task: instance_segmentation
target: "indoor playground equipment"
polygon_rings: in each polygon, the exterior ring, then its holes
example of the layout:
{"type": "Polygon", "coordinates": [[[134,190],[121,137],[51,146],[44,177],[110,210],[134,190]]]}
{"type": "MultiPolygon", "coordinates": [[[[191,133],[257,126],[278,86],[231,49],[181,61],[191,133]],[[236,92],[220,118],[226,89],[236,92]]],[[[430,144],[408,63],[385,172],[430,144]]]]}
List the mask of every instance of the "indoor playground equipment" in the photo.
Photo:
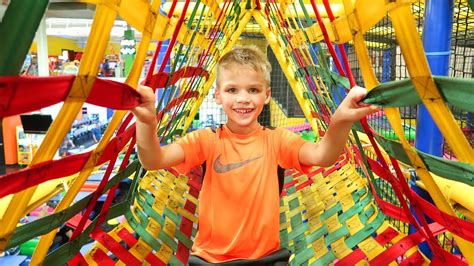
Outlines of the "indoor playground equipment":
{"type": "Polygon", "coordinates": [[[216,60],[235,45],[255,44],[266,52],[272,64],[272,101],[262,114],[261,123],[267,126],[282,126],[302,133],[307,140],[323,137],[332,113],[347,89],[357,84],[371,90],[365,102],[384,106],[383,111],[354,125],[350,139],[336,164],[327,168],[314,168],[309,175],[287,170],[281,200],[281,245],[291,251],[290,265],[395,265],[443,265],[474,265],[474,149],[473,112],[474,18],[472,1],[462,0],[449,1],[319,0],[256,1],[220,0],[171,1],[115,0],[82,0],[96,6],[92,28],[76,75],[32,78],[18,75],[49,0],[10,0],[0,26],[0,116],[5,117],[34,111],[60,102],[64,103],[28,168],[0,177],[0,250],[5,252],[3,258],[27,255],[32,265],[113,265],[186,265],[199,219],[197,212],[202,169],[180,174],[174,169],[146,172],[137,160],[130,159],[135,143],[134,124],[129,110],[140,103],[135,90],[140,82],[158,90],[158,135],[165,144],[190,131],[197,114],[222,123],[220,115],[206,97],[213,89],[216,60]],[[52,159],[85,102],[116,110],[95,150],[58,159],[52,159]],[[124,83],[98,78],[99,65],[103,60],[113,22],[118,16],[142,35],[130,71],[124,83]],[[92,173],[100,166],[105,169],[93,192],[81,198],[77,197],[92,173]],[[143,81],[140,77],[145,61],[150,63],[143,81]],[[151,59],[146,57],[150,46],[156,51],[151,59]],[[43,215],[31,218],[39,207],[43,215]]]}

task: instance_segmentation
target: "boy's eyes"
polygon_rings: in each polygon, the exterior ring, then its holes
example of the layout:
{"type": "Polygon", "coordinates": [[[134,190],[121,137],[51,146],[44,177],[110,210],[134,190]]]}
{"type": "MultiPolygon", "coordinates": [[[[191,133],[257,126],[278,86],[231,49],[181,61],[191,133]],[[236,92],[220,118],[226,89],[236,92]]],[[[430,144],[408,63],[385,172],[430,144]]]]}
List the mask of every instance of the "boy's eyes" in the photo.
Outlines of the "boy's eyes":
{"type": "MultiPolygon", "coordinates": [[[[257,88],[251,88],[247,90],[250,94],[257,94],[261,91],[257,88]]],[[[229,88],[225,90],[227,91],[226,92],[233,94],[238,92],[238,89],[236,88],[229,88]]]]}

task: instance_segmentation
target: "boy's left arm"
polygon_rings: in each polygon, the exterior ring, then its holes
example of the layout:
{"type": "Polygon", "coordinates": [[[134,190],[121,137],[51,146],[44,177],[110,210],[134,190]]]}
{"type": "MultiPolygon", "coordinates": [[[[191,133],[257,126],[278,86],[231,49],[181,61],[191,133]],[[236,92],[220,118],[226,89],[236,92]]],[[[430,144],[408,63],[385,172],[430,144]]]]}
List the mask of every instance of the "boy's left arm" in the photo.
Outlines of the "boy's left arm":
{"type": "Polygon", "coordinates": [[[301,164],[306,165],[315,165],[325,167],[331,166],[336,161],[348,138],[349,132],[354,122],[359,120],[368,115],[380,110],[380,108],[375,106],[362,103],[361,101],[365,96],[367,92],[365,88],[356,86],[352,88],[336,110],[331,119],[329,127],[321,141],[316,143],[308,142],[301,146],[299,153],[299,159],[301,164]]]}

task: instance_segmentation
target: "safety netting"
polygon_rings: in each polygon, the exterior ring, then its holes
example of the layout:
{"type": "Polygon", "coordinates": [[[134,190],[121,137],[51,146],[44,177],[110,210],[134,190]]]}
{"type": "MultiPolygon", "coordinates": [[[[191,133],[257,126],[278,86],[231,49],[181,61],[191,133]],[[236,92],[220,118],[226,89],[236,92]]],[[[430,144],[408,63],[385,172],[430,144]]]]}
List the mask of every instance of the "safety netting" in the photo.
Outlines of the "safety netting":
{"type": "Polygon", "coordinates": [[[324,136],[332,114],[348,89],[357,84],[370,90],[365,102],[384,106],[382,111],[355,124],[346,146],[337,163],[328,168],[314,167],[308,175],[287,169],[281,199],[280,216],[281,226],[280,233],[281,245],[291,251],[290,265],[352,265],[357,264],[386,265],[390,264],[417,265],[425,263],[463,265],[474,264],[474,208],[471,196],[474,191],[474,159],[472,122],[474,81],[472,77],[473,14],[469,2],[458,0],[454,3],[451,76],[432,76],[420,37],[424,19],[425,2],[368,0],[346,1],[226,1],[200,0],[192,1],[92,0],[84,1],[95,5],[95,16],[77,75],[52,77],[26,77],[18,74],[48,4],[47,0],[11,0],[0,24],[0,116],[5,118],[64,102],[28,168],[0,177],[0,249],[7,252],[20,245],[22,254],[31,254],[31,264],[57,265],[61,264],[186,265],[197,228],[202,169],[197,168],[188,173],[181,173],[174,169],[146,172],[132,155],[135,144],[135,126],[129,110],[139,104],[139,97],[135,90],[140,83],[158,90],[157,133],[162,143],[170,143],[191,130],[225,123],[225,115],[212,101],[216,61],[234,46],[252,44],[265,51],[272,65],[272,100],[263,112],[260,122],[266,126],[286,127],[313,142],[324,136]],[[96,147],[92,150],[58,159],[53,157],[85,102],[116,110],[96,147]],[[142,34],[131,70],[124,83],[97,78],[113,24],[118,16],[142,34]],[[445,139],[445,156],[434,156],[415,149],[416,107],[423,103],[445,139]],[[53,211],[25,223],[25,216],[59,195],[53,211]],[[100,181],[87,196],[77,200],[77,194],[85,188],[87,179],[102,168],[100,181]],[[150,46],[157,47],[144,78],[140,79],[150,46]],[[432,200],[420,195],[415,186],[427,192],[432,200]],[[56,245],[59,234],[64,241],[56,245]],[[71,230],[64,234],[65,226],[71,230]]]}

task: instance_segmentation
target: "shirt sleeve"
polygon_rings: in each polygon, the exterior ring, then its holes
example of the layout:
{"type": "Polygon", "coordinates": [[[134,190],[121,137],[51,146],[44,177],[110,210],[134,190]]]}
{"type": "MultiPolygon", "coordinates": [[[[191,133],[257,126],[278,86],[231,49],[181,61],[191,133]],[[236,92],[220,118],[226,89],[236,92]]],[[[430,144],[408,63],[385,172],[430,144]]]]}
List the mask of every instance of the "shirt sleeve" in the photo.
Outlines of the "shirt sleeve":
{"type": "Polygon", "coordinates": [[[286,129],[282,128],[277,128],[277,156],[278,164],[285,169],[289,169],[293,168],[299,171],[304,173],[308,173],[313,166],[307,165],[302,165],[299,160],[299,151],[302,145],[306,143],[300,136],[286,129]]]}
{"type": "Polygon", "coordinates": [[[200,129],[187,134],[176,142],[178,144],[183,148],[185,156],[184,162],[176,166],[177,170],[183,173],[187,173],[194,167],[202,165],[208,156],[209,152],[209,148],[211,143],[212,138],[211,134],[211,130],[207,129],[200,129]]]}

